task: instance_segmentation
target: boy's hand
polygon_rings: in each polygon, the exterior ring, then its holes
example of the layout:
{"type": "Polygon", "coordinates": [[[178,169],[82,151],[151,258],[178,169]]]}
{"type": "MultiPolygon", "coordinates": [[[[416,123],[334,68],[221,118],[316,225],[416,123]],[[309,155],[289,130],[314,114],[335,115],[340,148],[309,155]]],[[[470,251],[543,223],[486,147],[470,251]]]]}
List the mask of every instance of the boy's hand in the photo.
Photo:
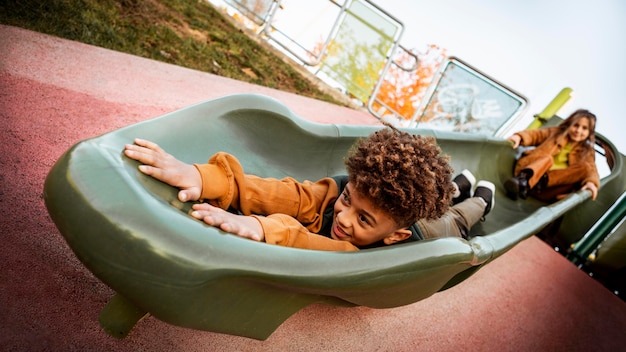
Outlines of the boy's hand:
{"type": "Polygon", "coordinates": [[[178,196],[179,200],[183,202],[198,200],[201,194],[202,188],[202,181],[200,173],[195,166],[187,164],[177,159],[163,150],[155,143],[141,139],[135,139],[134,144],[126,144],[124,152],[126,156],[143,164],[139,166],[139,170],[143,173],[180,189],[178,196]]]}
{"type": "Polygon", "coordinates": [[[258,241],[264,241],[264,232],[260,222],[255,218],[251,216],[233,214],[222,209],[205,203],[195,204],[192,206],[193,210],[190,215],[195,218],[204,221],[206,224],[217,227],[226,232],[234,234],[238,236],[258,241]]]}

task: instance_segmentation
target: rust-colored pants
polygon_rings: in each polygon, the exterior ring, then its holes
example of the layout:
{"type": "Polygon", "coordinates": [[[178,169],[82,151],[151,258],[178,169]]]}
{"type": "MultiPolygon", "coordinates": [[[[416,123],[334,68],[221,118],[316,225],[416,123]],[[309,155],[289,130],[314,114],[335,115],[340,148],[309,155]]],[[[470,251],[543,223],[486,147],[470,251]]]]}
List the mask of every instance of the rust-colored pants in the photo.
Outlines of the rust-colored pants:
{"type": "Polygon", "coordinates": [[[557,195],[569,193],[575,189],[580,187],[580,185],[588,171],[584,165],[574,166],[570,166],[564,169],[549,170],[553,163],[553,156],[546,155],[537,159],[536,155],[531,163],[525,162],[525,156],[519,159],[515,167],[515,175],[517,176],[524,169],[529,169],[533,171],[533,175],[528,182],[531,189],[530,195],[542,201],[551,201],[555,199],[557,195]],[[534,188],[544,174],[548,174],[548,184],[540,190],[534,188]]]}

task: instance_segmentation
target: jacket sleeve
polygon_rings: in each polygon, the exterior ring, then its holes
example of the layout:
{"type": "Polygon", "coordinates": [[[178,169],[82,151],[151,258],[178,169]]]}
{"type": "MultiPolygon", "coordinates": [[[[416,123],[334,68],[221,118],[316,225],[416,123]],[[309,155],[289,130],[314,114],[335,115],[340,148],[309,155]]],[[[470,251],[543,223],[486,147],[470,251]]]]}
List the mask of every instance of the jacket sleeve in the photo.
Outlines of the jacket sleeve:
{"type": "Polygon", "coordinates": [[[202,179],[202,186],[201,199],[206,200],[210,203],[223,209],[234,208],[240,211],[245,215],[260,215],[265,216],[280,213],[294,218],[311,231],[315,232],[320,231],[324,209],[335,201],[338,195],[338,188],[334,180],[328,177],[315,182],[306,181],[299,182],[292,178],[287,178],[280,180],[272,178],[262,178],[252,175],[244,174],[242,166],[234,156],[221,152],[212,156],[207,165],[194,165],[200,172],[202,179]]]}
{"type": "Polygon", "coordinates": [[[310,232],[295,219],[284,214],[273,214],[266,217],[253,215],[261,224],[263,228],[266,243],[304,249],[335,251],[357,251],[357,247],[346,241],[335,240],[315,233],[310,232]]]}
{"type": "Polygon", "coordinates": [[[582,186],[588,182],[592,182],[599,190],[600,186],[600,179],[595,160],[595,151],[591,150],[591,151],[585,154],[586,155],[585,159],[578,162],[585,163],[587,171],[585,177],[582,182],[582,186]]]}
{"type": "Polygon", "coordinates": [[[594,184],[599,190],[600,188],[600,181],[599,174],[596,167],[595,163],[590,164],[590,170],[587,177],[582,183],[583,185],[588,182],[590,182],[594,184]]]}
{"type": "Polygon", "coordinates": [[[553,127],[547,128],[542,128],[530,130],[525,130],[514,133],[521,137],[520,145],[525,146],[538,146],[551,136],[552,134],[557,133],[557,128],[553,127]]]}

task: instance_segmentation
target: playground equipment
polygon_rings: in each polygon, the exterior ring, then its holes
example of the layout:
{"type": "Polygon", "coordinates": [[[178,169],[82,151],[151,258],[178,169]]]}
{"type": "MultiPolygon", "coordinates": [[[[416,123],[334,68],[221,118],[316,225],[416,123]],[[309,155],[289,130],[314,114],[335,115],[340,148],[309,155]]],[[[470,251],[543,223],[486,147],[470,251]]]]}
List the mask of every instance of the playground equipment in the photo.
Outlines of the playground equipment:
{"type": "Polygon", "coordinates": [[[552,205],[531,199],[518,203],[507,198],[500,184],[510,176],[516,154],[502,138],[422,129],[409,130],[414,133],[435,136],[443,151],[451,156],[455,170],[469,169],[479,178],[496,183],[496,206],[487,220],[472,229],[472,239],[442,238],[351,253],[305,250],[269,245],[240,238],[204,224],[186,215],[191,205],[177,201],[177,190],[139,172],[136,162],[123,156],[124,145],[136,138],[152,139],[179,159],[188,163],[205,162],[214,152],[223,151],[236,155],[247,172],[263,177],[316,179],[345,173],[342,158],[356,139],[368,135],[379,127],[317,124],[302,119],[276,100],[261,95],[239,94],[208,101],[147,121],[126,127],[76,144],[61,157],[47,176],[44,188],[45,202],[51,217],[71,248],[88,269],[118,293],[101,312],[100,321],[107,333],[123,338],[138,320],[147,314],[175,325],[266,340],[281,323],[298,310],[312,303],[379,308],[397,307],[419,301],[462,282],[478,270],[522,241],[561,219],[562,227],[554,232],[564,236],[578,236],[591,227],[624,189],[623,158],[607,139],[597,136],[608,158],[613,161],[610,174],[602,179],[602,189],[597,201],[591,205],[589,192],[580,191],[552,205]]]}

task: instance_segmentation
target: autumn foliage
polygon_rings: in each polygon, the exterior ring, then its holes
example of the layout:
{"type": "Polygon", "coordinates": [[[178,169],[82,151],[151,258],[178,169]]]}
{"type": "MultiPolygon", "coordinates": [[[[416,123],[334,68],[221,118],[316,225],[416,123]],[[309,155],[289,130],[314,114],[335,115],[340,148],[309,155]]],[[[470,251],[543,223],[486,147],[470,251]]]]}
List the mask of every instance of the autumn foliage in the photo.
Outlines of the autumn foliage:
{"type": "MultiPolygon", "coordinates": [[[[434,45],[429,45],[423,50],[412,49],[412,53],[418,57],[417,68],[407,71],[402,68],[410,68],[415,67],[415,57],[403,49],[400,54],[396,55],[393,63],[384,75],[372,107],[381,116],[394,116],[400,119],[409,119],[414,116],[437,70],[446,57],[446,50],[434,45]]],[[[361,80],[367,79],[370,83],[368,88],[373,94],[374,85],[382,71],[384,63],[380,63],[380,67],[371,67],[363,68],[353,63],[353,82],[357,83],[361,80]]],[[[359,97],[363,104],[367,104],[368,95],[364,100],[361,95],[348,91],[349,96],[359,97]]],[[[314,55],[318,55],[322,48],[321,40],[313,50],[314,55]]],[[[334,49],[337,44],[333,42],[330,46],[327,55],[334,49]]]]}
{"type": "Polygon", "coordinates": [[[373,105],[375,111],[382,115],[394,115],[401,119],[409,119],[414,116],[438,68],[447,55],[445,50],[435,45],[429,45],[424,51],[413,51],[418,57],[418,64],[415,70],[407,72],[399,67],[411,67],[414,62],[414,57],[405,52],[402,53],[394,60],[396,64],[393,64],[385,75],[384,79],[376,96],[376,100],[373,105]]]}
{"type": "MultiPolygon", "coordinates": [[[[349,28],[345,28],[339,35],[332,39],[328,47],[324,48],[324,39],[320,38],[312,48],[307,50],[305,54],[313,62],[317,62],[319,57],[322,57],[318,70],[331,77],[349,96],[365,105],[368,104],[375,87],[382,75],[382,81],[373,100],[372,107],[380,117],[391,117],[403,120],[409,120],[415,116],[422,100],[438,68],[446,57],[446,50],[434,45],[428,45],[422,50],[412,49],[410,53],[400,47],[396,47],[395,53],[392,57],[393,61],[388,70],[383,72],[387,58],[387,53],[392,46],[392,41],[384,40],[373,44],[364,40],[356,33],[351,32],[349,28]],[[415,54],[419,58],[415,66],[415,54]],[[415,68],[408,71],[402,68],[415,68]]],[[[245,2],[252,13],[262,13],[268,5],[266,0],[249,0],[245,2]]],[[[250,24],[249,20],[235,14],[235,19],[250,24]]]]}

